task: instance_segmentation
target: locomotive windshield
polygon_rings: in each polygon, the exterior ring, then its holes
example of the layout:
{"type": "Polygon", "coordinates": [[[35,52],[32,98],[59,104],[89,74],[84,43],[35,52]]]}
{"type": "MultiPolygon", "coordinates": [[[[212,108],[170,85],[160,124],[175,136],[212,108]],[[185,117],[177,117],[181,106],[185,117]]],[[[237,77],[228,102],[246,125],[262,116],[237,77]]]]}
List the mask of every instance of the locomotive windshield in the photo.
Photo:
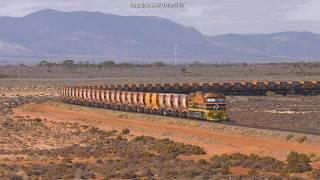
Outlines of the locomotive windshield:
{"type": "Polygon", "coordinates": [[[226,100],[223,98],[214,98],[210,97],[208,98],[207,99],[207,103],[222,103],[226,100]]]}

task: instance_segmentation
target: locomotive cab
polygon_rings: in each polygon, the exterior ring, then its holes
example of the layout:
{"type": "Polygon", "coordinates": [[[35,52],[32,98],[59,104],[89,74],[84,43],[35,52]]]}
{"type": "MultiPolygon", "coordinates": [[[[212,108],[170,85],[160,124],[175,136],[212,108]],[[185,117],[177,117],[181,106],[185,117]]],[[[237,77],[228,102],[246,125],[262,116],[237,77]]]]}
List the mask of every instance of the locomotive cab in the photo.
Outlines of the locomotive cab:
{"type": "Polygon", "coordinates": [[[193,118],[197,118],[202,119],[213,121],[222,121],[227,120],[225,97],[223,94],[219,93],[210,93],[196,92],[191,94],[188,103],[189,116],[193,118]]]}

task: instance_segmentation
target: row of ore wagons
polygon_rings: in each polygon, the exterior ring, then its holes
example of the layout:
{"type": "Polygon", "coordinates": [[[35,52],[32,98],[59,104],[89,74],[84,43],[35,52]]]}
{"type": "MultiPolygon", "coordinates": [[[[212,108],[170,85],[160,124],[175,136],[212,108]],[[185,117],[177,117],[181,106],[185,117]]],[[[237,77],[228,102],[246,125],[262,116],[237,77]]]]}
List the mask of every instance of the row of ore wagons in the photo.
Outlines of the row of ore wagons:
{"type": "Polygon", "coordinates": [[[102,89],[106,89],[130,91],[137,91],[160,92],[184,92],[207,91],[214,91],[218,92],[229,91],[270,91],[295,89],[296,90],[320,90],[320,81],[253,81],[249,82],[243,81],[238,82],[213,82],[207,83],[203,82],[199,83],[182,83],[148,84],[144,83],[138,84],[111,85],[101,86],[86,86],[83,88],[102,89]]]}
{"type": "Polygon", "coordinates": [[[106,90],[85,89],[73,88],[64,88],[61,93],[63,97],[70,98],[84,103],[111,104],[121,105],[126,106],[141,107],[149,109],[161,109],[181,111],[186,111],[187,107],[188,95],[184,94],[159,93],[135,92],[128,91],[106,90]]]}

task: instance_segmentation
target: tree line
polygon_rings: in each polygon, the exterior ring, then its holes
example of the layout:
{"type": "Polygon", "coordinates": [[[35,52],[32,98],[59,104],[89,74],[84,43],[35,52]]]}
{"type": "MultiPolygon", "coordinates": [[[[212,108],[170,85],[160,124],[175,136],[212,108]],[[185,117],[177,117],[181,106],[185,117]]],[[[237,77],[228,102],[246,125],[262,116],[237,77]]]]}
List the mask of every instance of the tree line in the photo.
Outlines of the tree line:
{"type": "Polygon", "coordinates": [[[117,63],[111,60],[103,61],[99,63],[91,63],[88,61],[82,61],[76,62],[73,60],[65,60],[60,63],[45,61],[47,60],[42,60],[44,61],[40,61],[37,66],[53,67],[54,66],[73,67],[128,67],[151,66],[155,66],[162,67],[160,66],[165,66],[169,65],[167,64],[162,61],[157,61],[153,63],[147,64],[143,64],[125,63],[117,63]]]}

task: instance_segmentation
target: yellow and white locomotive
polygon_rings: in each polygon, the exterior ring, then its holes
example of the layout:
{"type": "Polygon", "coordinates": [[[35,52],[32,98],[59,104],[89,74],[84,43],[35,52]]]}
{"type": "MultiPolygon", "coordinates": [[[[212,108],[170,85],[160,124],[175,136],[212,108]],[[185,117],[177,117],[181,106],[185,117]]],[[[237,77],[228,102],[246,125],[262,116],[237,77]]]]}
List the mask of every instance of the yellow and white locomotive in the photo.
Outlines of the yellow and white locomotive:
{"type": "Polygon", "coordinates": [[[228,119],[226,112],[225,95],[218,93],[198,92],[187,94],[165,93],[142,92],[130,91],[112,90],[84,87],[78,86],[80,87],[65,87],[61,92],[61,96],[64,102],[68,103],[112,109],[117,110],[129,111],[163,115],[190,118],[201,119],[212,121],[223,121],[228,119]]]}

